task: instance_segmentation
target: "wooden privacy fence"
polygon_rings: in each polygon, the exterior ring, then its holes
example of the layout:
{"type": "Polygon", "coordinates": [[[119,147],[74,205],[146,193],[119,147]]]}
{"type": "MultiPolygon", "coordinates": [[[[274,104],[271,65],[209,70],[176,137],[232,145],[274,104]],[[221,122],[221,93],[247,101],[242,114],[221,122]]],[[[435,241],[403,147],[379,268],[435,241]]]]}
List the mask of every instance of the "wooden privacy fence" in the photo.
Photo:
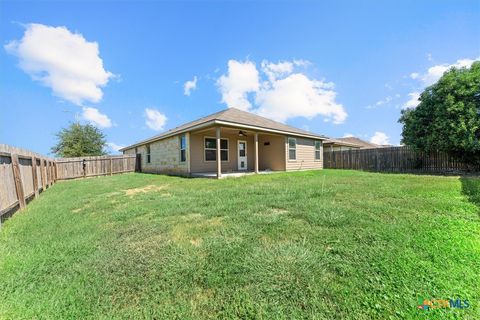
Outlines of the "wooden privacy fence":
{"type": "Polygon", "coordinates": [[[324,168],[345,169],[386,172],[434,173],[441,174],[454,174],[465,173],[475,171],[479,172],[480,168],[469,166],[442,152],[433,152],[429,153],[417,151],[412,148],[405,146],[395,147],[368,149],[358,149],[338,151],[324,150],[324,168]]]}
{"type": "Polygon", "coordinates": [[[57,174],[57,178],[61,180],[108,175],[135,171],[136,157],[135,155],[120,155],[118,156],[103,156],[89,157],[67,158],[62,158],[56,159],[57,174]]]}
{"type": "Polygon", "coordinates": [[[39,194],[53,185],[56,181],[62,180],[115,174],[135,171],[136,155],[105,156],[93,157],[67,158],[60,158],[56,159],[47,157],[27,150],[0,144],[0,224],[3,216],[8,213],[12,213],[18,209],[23,209],[30,200],[39,196],[39,194]]]}

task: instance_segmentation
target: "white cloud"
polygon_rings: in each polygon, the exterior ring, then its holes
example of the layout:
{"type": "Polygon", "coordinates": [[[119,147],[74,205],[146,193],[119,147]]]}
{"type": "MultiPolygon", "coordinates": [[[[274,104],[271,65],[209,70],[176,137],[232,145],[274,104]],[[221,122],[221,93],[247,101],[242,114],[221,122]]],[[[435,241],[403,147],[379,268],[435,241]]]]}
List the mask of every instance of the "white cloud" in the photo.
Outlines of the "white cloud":
{"type": "Polygon", "coordinates": [[[191,91],[196,90],[197,84],[197,78],[195,75],[193,80],[186,81],[184,84],[184,95],[189,96],[190,96],[191,92],[191,91]]]}
{"type": "MultiPolygon", "coordinates": [[[[417,107],[420,102],[418,100],[420,96],[420,92],[426,87],[431,85],[437,82],[443,75],[447,71],[454,67],[456,68],[469,67],[476,61],[480,60],[480,57],[475,59],[469,59],[467,58],[458,60],[454,63],[450,64],[443,64],[435,65],[427,69],[425,73],[414,72],[410,74],[410,78],[416,80],[418,83],[417,90],[408,94],[409,100],[403,104],[402,108],[404,109],[413,108],[417,107]]],[[[426,54],[428,61],[432,61],[431,54],[426,54]]]]}
{"type": "Polygon", "coordinates": [[[345,133],[343,136],[343,138],[354,137],[354,135],[350,133],[345,133]]]}
{"type": "Polygon", "coordinates": [[[390,144],[389,138],[385,133],[376,131],[372,137],[371,136],[370,142],[375,144],[382,145],[386,145],[390,144]]]}
{"type": "Polygon", "coordinates": [[[22,39],[9,42],[4,48],[10,53],[19,57],[19,67],[35,80],[52,89],[54,95],[81,106],[84,101],[99,102],[102,98],[103,93],[101,87],[105,86],[113,75],[104,69],[102,60],[99,55],[98,42],[89,42],[80,34],[71,32],[65,27],[53,27],[40,24],[28,24],[22,39]]]}
{"type": "Polygon", "coordinates": [[[417,107],[420,102],[419,100],[420,96],[420,92],[412,92],[407,95],[410,97],[408,101],[403,105],[403,109],[413,108],[417,107]]]}
{"type": "Polygon", "coordinates": [[[456,68],[469,67],[476,61],[480,59],[480,57],[476,59],[458,59],[455,63],[451,64],[442,64],[433,66],[428,69],[426,73],[421,76],[420,79],[426,87],[427,86],[432,85],[440,79],[444,73],[454,67],[456,68]]]}
{"type": "Polygon", "coordinates": [[[263,60],[261,64],[261,69],[263,73],[265,73],[270,81],[275,81],[276,78],[285,75],[287,75],[293,72],[294,63],[288,61],[280,62],[276,64],[268,61],[267,60],[263,60]]]}
{"type": "Polygon", "coordinates": [[[261,76],[253,62],[239,62],[231,59],[228,64],[228,74],[220,77],[217,83],[222,94],[222,101],[230,107],[234,107],[251,112],[283,122],[290,118],[303,117],[310,119],[319,115],[324,116],[326,121],[333,121],[333,123],[341,123],[345,121],[347,114],[342,105],[336,102],[336,94],[333,83],[309,78],[305,74],[295,71],[295,67],[300,66],[304,67],[309,65],[309,62],[304,60],[284,61],[277,63],[273,63],[266,60],[262,61],[260,69],[264,79],[261,83],[261,76]],[[247,93],[254,93],[254,107],[248,99],[247,93]]]}
{"type": "Polygon", "coordinates": [[[228,107],[232,107],[244,110],[250,110],[251,105],[247,98],[247,94],[251,92],[255,92],[260,88],[259,78],[259,74],[254,63],[249,61],[241,62],[234,60],[228,60],[228,73],[222,76],[218,79],[217,84],[220,89],[222,96],[222,102],[226,103],[228,107]]]}
{"type": "Polygon", "coordinates": [[[304,117],[310,119],[318,115],[323,115],[327,120],[331,120],[336,124],[344,122],[347,116],[343,106],[335,102],[336,92],[330,89],[328,83],[326,88],[324,82],[317,80],[312,80],[303,74],[299,73],[294,73],[285,78],[277,80],[270,83],[270,87],[260,90],[257,94],[255,101],[259,107],[254,111],[259,114],[283,122],[290,118],[299,117],[304,117]]]}
{"type": "Polygon", "coordinates": [[[108,142],[107,145],[110,150],[115,152],[119,152],[120,149],[126,146],[122,145],[119,145],[113,142],[108,142]]]}
{"type": "Polygon", "coordinates": [[[414,72],[410,74],[410,78],[413,79],[417,79],[419,77],[419,73],[415,72],[414,72]]]}
{"type": "Polygon", "coordinates": [[[101,113],[98,109],[90,107],[83,107],[82,109],[82,113],[81,117],[85,120],[96,126],[100,128],[109,128],[113,125],[110,119],[107,115],[101,113]]]}
{"type": "Polygon", "coordinates": [[[389,104],[391,101],[400,97],[400,94],[396,93],[398,94],[396,94],[392,96],[388,96],[383,99],[378,101],[373,105],[369,105],[364,108],[369,109],[374,109],[381,106],[389,104]]]}
{"type": "Polygon", "coordinates": [[[159,111],[153,108],[146,108],[145,110],[146,124],[149,128],[153,130],[158,131],[162,130],[167,121],[167,117],[159,111]]]}

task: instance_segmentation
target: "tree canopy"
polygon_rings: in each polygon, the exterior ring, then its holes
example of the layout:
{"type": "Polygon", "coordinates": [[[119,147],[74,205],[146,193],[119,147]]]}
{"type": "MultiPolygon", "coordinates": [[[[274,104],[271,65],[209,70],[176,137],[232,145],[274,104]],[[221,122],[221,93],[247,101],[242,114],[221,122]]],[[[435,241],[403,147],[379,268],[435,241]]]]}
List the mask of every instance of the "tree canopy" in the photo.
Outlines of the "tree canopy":
{"type": "Polygon", "coordinates": [[[474,62],[470,68],[453,68],[444,74],[438,82],[424,90],[420,97],[420,104],[415,108],[403,110],[399,122],[403,124],[402,143],[424,151],[440,151],[447,152],[466,162],[474,164],[480,164],[480,62],[474,62]]]}
{"type": "Polygon", "coordinates": [[[105,136],[99,129],[94,126],[89,124],[83,125],[79,123],[73,123],[68,127],[63,129],[56,134],[57,140],[57,144],[50,149],[58,156],[63,157],[97,156],[105,154],[106,141],[105,136]]]}

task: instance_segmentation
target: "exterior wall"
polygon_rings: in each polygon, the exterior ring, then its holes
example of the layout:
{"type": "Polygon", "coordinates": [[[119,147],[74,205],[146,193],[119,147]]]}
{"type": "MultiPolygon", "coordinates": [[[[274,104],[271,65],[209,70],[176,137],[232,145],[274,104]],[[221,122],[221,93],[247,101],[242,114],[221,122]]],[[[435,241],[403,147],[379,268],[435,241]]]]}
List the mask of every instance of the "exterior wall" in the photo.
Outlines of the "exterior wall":
{"type": "Polygon", "coordinates": [[[323,169],[323,143],[320,150],[320,160],[315,160],[315,141],[319,141],[317,140],[305,138],[295,137],[297,142],[296,147],[296,160],[288,160],[288,137],[285,137],[284,144],[285,144],[285,148],[286,170],[289,171],[294,170],[317,169],[323,169]]]}
{"type": "MultiPolygon", "coordinates": [[[[188,149],[190,144],[187,133],[187,142],[186,162],[180,162],[180,135],[178,135],[150,143],[150,155],[151,161],[147,164],[147,150],[146,145],[137,146],[137,153],[141,154],[141,166],[142,172],[151,173],[162,173],[183,175],[187,175],[189,172],[189,154],[188,149]]],[[[124,151],[125,154],[135,154],[135,147],[124,151]]]]}
{"type": "Polygon", "coordinates": [[[135,154],[135,148],[131,148],[131,149],[124,150],[123,153],[124,154],[135,154]]]}
{"type": "Polygon", "coordinates": [[[286,168],[285,163],[285,137],[276,135],[268,135],[260,133],[259,136],[259,169],[262,170],[285,171],[286,168]],[[268,143],[268,145],[264,144],[268,143]]]}
{"type": "MultiPolygon", "coordinates": [[[[216,172],[216,161],[204,161],[204,137],[216,137],[215,128],[199,133],[186,133],[187,140],[186,161],[180,163],[180,135],[173,136],[162,140],[150,143],[151,157],[151,162],[147,164],[146,145],[137,146],[137,153],[141,153],[141,166],[142,172],[153,173],[162,173],[184,175],[191,173],[210,172],[216,172]]],[[[259,133],[259,170],[285,171],[315,169],[323,169],[323,143],[320,151],[321,159],[315,161],[315,144],[317,140],[297,137],[296,160],[288,160],[288,136],[272,135],[264,133],[259,133]]],[[[229,140],[229,161],[222,161],[222,173],[238,171],[238,140],[247,141],[247,171],[254,171],[254,134],[249,134],[245,137],[240,137],[236,134],[221,131],[221,137],[229,140]]],[[[124,150],[124,154],[135,154],[135,148],[124,150]]]]}
{"type": "MultiPolygon", "coordinates": [[[[191,172],[195,173],[202,172],[216,172],[217,168],[216,165],[216,161],[205,161],[204,156],[204,137],[209,137],[216,138],[216,133],[214,129],[198,133],[191,133],[190,138],[191,143],[190,147],[191,163],[190,161],[191,172]]],[[[221,138],[226,138],[229,142],[229,157],[228,161],[222,161],[222,172],[230,172],[238,170],[238,141],[241,140],[247,141],[247,171],[254,170],[254,139],[253,135],[247,135],[247,137],[239,137],[238,134],[227,133],[222,131],[221,134],[221,138]]]]}

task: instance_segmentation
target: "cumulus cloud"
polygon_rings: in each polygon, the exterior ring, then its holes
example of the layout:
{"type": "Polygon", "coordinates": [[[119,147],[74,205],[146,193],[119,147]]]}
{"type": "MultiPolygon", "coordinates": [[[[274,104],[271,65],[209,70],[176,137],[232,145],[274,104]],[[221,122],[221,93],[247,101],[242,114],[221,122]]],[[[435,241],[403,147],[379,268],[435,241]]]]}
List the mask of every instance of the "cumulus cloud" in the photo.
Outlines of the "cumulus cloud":
{"type": "MultiPolygon", "coordinates": [[[[447,71],[454,67],[456,68],[469,67],[476,61],[480,60],[480,57],[475,59],[470,59],[466,58],[457,60],[455,63],[447,64],[448,63],[435,65],[429,68],[423,73],[415,72],[410,74],[410,78],[415,80],[418,82],[418,86],[417,90],[409,93],[408,95],[409,99],[403,106],[404,109],[417,107],[420,102],[418,99],[420,97],[420,93],[424,88],[433,84],[437,82],[443,75],[447,71]]],[[[432,61],[431,54],[427,54],[428,61],[432,61]]]]}
{"type": "Polygon", "coordinates": [[[247,97],[248,92],[249,93],[258,91],[260,86],[258,71],[254,63],[249,61],[241,62],[234,60],[228,60],[228,70],[227,74],[221,76],[217,81],[217,85],[220,89],[222,96],[222,102],[228,105],[228,107],[232,107],[247,111],[252,107],[247,97]]]}
{"type": "Polygon", "coordinates": [[[263,60],[261,64],[261,68],[262,70],[267,76],[270,81],[275,81],[277,77],[279,77],[283,75],[287,75],[293,72],[294,63],[292,62],[286,61],[277,63],[273,63],[266,60],[263,60]]]}
{"type": "Polygon", "coordinates": [[[228,72],[220,77],[217,84],[222,94],[222,102],[226,103],[228,107],[234,107],[251,112],[283,122],[291,118],[302,117],[309,119],[319,115],[324,116],[325,120],[335,123],[341,123],[345,121],[347,114],[342,105],[336,102],[336,94],[333,83],[309,78],[303,73],[296,71],[296,67],[307,67],[311,64],[305,60],[283,61],[276,63],[265,60],[261,62],[260,68],[261,74],[257,69],[256,65],[251,61],[241,62],[231,59],[228,63],[228,72]],[[248,98],[248,94],[252,94],[254,107],[248,98]]]}
{"type": "Polygon", "coordinates": [[[412,92],[408,94],[409,98],[409,100],[403,105],[403,109],[413,108],[417,107],[420,102],[419,100],[420,96],[420,92],[412,92]]]}
{"type": "Polygon", "coordinates": [[[335,102],[336,92],[330,89],[330,85],[318,80],[312,80],[303,74],[299,73],[294,73],[285,78],[277,80],[271,83],[271,86],[263,89],[258,92],[255,100],[259,107],[255,110],[259,114],[283,122],[290,118],[299,117],[304,117],[310,119],[318,115],[323,115],[327,120],[331,120],[336,124],[344,122],[347,116],[343,106],[335,102]]]}
{"type": "Polygon", "coordinates": [[[99,55],[98,42],[89,42],[80,33],[73,33],[65,27],[55,27],[39,24],[28,24],[22,39],[12,41],[4,46],[7,52],[18,57],[20,68],[35,80],[52,89],[54,95],[79,105],[86,101],[96,103],[102,99],[102,87],[106,85],[113,74],[104,69],[103,62],[99,55]]]}
{"type": "Polygon", "coordinates": [[[423,74],[418,77],[422,82],[424,86],[428,86],[433,84],[439,80],[445,72],[449,70],[454,67],[456,68],[469,67],[476,61],[480,60],[480,58],[474,59],[469,59],[458,59],[455,63],[449,64],[444,64],[436,65],[431,67],[423,74]]]}
{"type": "Polygon", "coordinates": [[[107,145],[110,150],[116,152],[120,152],[118,151],[122,148],[126,146],[123,145],[119,145],[113,142],[107,142],[107,145]]]}
{"type": "Polygon", "coordinates": [[[152,108],[146,108],[145,110],[146,124],[150,129],[157,131],[159,131],[163,129],[165,124],[166,124],[167,118],[166,116],[156,109],[152,108]]]}
{"type": "Polygon", "coordinates": [[[102,114],[98,109],[90,107],[83,107],[82,109],[82,113],[81,117],[85,120],[94,125],[100,128],[109,128],[113,125],[110,119],[106,114],[102,114]]]}
{"type": "Polygon", "coordinates": [[[382,145],[386,145],[390,144],[389,138],[385,133],[376,131],[372,137],[371,136],[370,142],[375,144],[382,145]]]}
{"type": "Polygon", "coordinates": [[[191,92],[195,90],[196,90],[197,86],[197,78],[195,75],[193,80],[186,81],[184,84],[184,95],[186,96],[190,96],[191,92]]]}

